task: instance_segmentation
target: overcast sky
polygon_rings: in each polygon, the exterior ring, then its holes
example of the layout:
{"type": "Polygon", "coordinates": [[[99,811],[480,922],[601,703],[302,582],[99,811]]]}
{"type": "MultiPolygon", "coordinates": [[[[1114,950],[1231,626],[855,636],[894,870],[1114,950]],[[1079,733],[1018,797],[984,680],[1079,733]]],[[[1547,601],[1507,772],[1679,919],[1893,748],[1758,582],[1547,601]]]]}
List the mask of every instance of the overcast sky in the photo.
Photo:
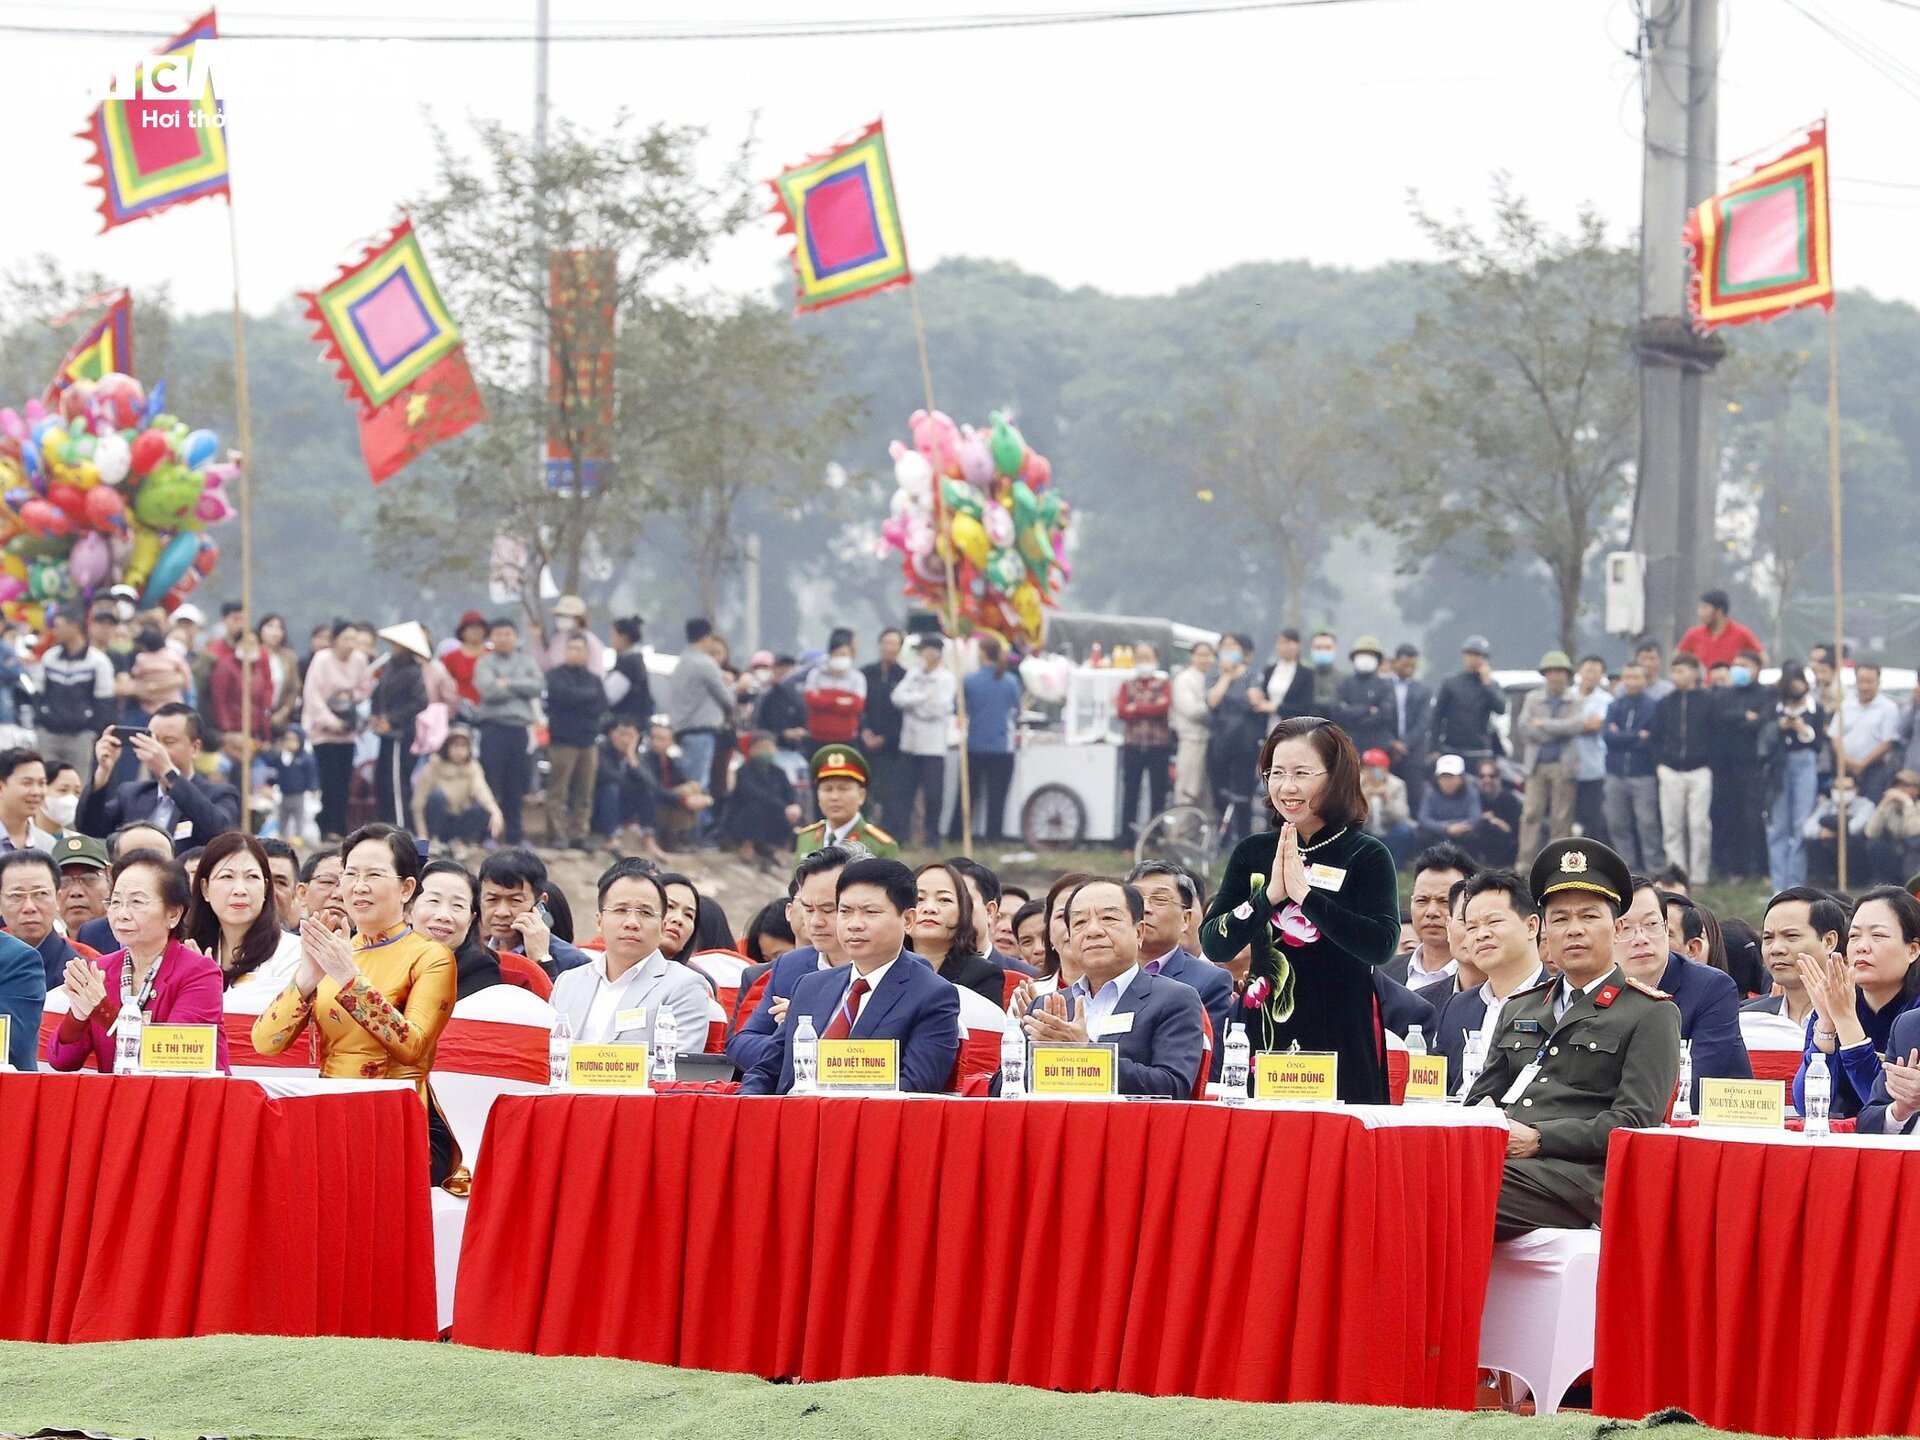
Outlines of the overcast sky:
{"type": "MultiPolygon", "coordinates": [[[[1483,213],[1490,172],[1503,169],[1556,222],[1591,200],[1624,238],[1639,220],[1640,98],[1628,0],[1381,0],[1318,8],[934,35],[553,45],[552,113],[594,127],[625,106],[641,118],[708,125],[719,142],[737,140],[757,110],[761,170],[771,175],[884,111],[908,241],[918,267],[952,255],[1001,258],[1062,283],[1137,295],[1173,290],[1240,262],[1298,260],[1360,267],[1425,253],[1406,209],[1409,188],[1439,209],[1483,213]]],[[[426,111],[455,128],[480,115],[530,127],[533,99],[532,45],[249,41],[226,45],[221,91],[227,101],[246,306],[259,311],[320,282],[433,178],[426,111]]],[[[1836,188],[1834,258],[1840,284],[1920,303],[1915,233],[1920,217],[1920,73],[1888,78],[1807,17],[1810,12],[1920,66],[1920,10],[1898,0],[1722,0],[1727,22],[1721,88],[1721,160],[1733,159],[1828,111],[1836,188]]],[[[229,293],[225,205],[206,201],[100,235],[79,130],[97,77],[149,46],[125,38],[0,32],[9,82],[0,88],[8,196],[0,265],[46,250],[141,289],[165,278],[187,310],[225,306],[229,293]]],[[[502,33],[531,24],[532,2],[394,0],[395,16],[374,18],[371,0],[326,15],[316,0],[247,0],[220,13],[225,32],[502,33]]],[[[654,25],[718,27],[796,11],[761,0],[646,5],[552,0],[556,32],[654,25]]],[[[0,3],[0,24],[173,31],[194,14],[190,3],[0,3]]],[[[731,243],[710,268],[713,284],[738,289],[766,286],[785,252],[768,219],[731,243]]],[[[1094,0],[1016,6],[1011,0],[845,0],[815,17],[1092,9],[1094,0]]]]}

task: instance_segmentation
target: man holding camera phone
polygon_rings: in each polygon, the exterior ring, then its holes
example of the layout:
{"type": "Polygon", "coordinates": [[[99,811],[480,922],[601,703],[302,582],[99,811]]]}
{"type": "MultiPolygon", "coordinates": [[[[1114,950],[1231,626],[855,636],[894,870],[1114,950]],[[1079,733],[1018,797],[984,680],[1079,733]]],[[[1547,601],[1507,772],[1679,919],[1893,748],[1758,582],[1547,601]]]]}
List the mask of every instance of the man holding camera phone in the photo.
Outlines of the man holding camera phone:
{"type": "Polygon", "coordinates": [[[240,828],[241,798],[235,787],[198,774],[194,765],[201,748],[202,731],[199,714],[186,704],[167,704],[154,713],[147,729],[111,725],[95,744],[96,767],[90,787],[80,802],[76,823],[82,832],[101,837],[130,822],[148,823],[171,838],[175,855],[208,844],[217,834],[240,828]],[[140,778],[112,788],[110,778],[124,748],[130,748],[144,772],[140,778]]]}

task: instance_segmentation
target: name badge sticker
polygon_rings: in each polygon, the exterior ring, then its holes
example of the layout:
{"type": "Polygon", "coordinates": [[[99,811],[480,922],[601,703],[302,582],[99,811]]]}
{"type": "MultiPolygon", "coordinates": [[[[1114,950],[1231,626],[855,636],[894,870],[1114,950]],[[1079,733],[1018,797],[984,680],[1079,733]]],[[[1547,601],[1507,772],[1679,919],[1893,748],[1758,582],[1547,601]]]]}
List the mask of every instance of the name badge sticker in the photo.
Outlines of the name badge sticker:
{"type": "Polygon", "coordinates": [[[1112,1013],[1100,1024],[1096,1038],[1131,1032],[1136,1012],[1112,1013]]]}
{"type": "Polygon", "coordinates": [[[631,1030],[646,1030],[649,1014],[645,1007],[636,1007],[615,1012],[615,1033],[621,1033],[631,1030]]]}
{"type": "Polygon", "coordinates": [[[1307,878],[1310,887],[1339,892],[1347,875],[1347,869],[1316,863],[1307,866],[1307,878]]]}
{"type": "Polygon", "coordinates": [[[1499,1102],[1503,1106],[1515,1103],[1538,1075],[1542,1067],[1536,1060],[1525,1066],[1499,1102]]]}

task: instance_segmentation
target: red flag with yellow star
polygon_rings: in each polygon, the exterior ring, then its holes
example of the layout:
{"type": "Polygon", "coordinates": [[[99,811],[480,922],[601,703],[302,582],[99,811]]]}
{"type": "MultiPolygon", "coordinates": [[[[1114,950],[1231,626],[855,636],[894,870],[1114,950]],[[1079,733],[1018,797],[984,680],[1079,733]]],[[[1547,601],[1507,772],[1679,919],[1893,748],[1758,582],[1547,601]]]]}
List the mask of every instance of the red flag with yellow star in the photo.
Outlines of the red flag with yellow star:
{"type": "Polygon", "coordinates": [[[371,480],[377,485],[402,469],[434,445],[451,438],[486,418],[486,409],[474,383],[462,349],[453,350],[386,405],[360,417],[360,443],[371,480]]]}

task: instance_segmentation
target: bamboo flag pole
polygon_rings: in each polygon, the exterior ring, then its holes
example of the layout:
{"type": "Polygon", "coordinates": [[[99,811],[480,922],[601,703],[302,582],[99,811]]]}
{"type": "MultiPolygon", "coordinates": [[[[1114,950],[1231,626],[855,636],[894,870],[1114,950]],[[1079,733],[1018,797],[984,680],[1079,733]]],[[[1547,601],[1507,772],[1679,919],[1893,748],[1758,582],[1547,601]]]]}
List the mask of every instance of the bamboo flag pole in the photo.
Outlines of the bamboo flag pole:
{"type": "MultiPolygon", "coordinates": [[[[946,604],[943,627],[951,642],[949,650],[956,687],[956,710],[962,733],[958,756],[958,802],[962,825],[962,855],[971,859],[973,842],[970,794],[970,771],[966,730],[967,714],[958,629],[959,613],[955,575],[956,557],[948,556],[944,563],[946,604]]],[[[927,412],[931,416],[936,410],[926,336],[919,299],[918,282],[915,278],[908,287],[927,412]]],[[[944,507],[940,488],[942,478],[936,466],[933,478],[936,530],[944,507]]],[[[926,821],[929,831],[937,829],[939,817],[933,814],[926,821]]]]}
{"type": "MultiPolygon", "coordinates": [[[[1829,374],[1828,403],[1831,530],[1834,623],[1833,660],[1837,698],[1832,728],[1836,776],[1846,776],[1843,730],[1838,721],[1838,709],[1844,705],[1844,653],[1843,556],[1840,419],[1839,408],[1837,325],[1834,307],[1827,310],[1829,374]]],[[[1836,795],[1836,871],[1838,888],[1844,892],[1848,887],[1848,802],[1852,790],[1836,795]]]]}
{"type": "MultiPolygon", "coordinates": [[[[235,480],[240,526],[241,605],[246,626],[251,630],[254,624],[252,588],[252,501],[251,471],[252,455],[249,386],[244,317],[241,303],[237,224],[231,189],[228,194],[230,257],[233,287],[232,307],[234,342],[235,388],[240,465],[235,480]]],[[[241,797],[241,830],[252,834],[252,766],[254,758],[252,683],[256,651],[249,649],[240,654],[242,671],[241,716],[242,743],[241,768],[236,787],[241,797]]]]}

